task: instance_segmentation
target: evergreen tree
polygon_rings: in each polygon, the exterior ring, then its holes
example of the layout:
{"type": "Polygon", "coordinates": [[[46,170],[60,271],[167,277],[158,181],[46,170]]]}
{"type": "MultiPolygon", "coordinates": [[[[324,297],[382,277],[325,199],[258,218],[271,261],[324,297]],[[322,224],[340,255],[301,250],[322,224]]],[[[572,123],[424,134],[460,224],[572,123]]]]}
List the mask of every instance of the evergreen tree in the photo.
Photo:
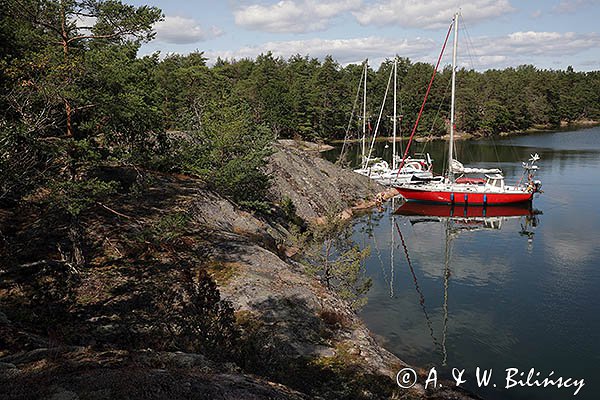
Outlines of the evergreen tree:
{"type": "MultiPolygon", "coordinates": [[[[60,0],[12,0],[1,4],[6,13],[2,17],[3,32],[30,43],[1,64],[10,83],[4,85],[6,100],[11,110],[7,116],[10,120],[2,128],[10,132],[2,137],[23,136],[16,143],[25,141],[38,157],[45,160],[45,165],[38,165],[37,171],[42,170],[44,179],[39,183],[50,189],[49,202],[67,217],[72,248],[68,257],[73,264],[77,266],[84,264],[80,216],[85,209],[115,189],[115,183],[92,179],[87,176],[90,166],[102,158],[101,147],[144,142],[140,136],[160,123],[160,118],[149,119],[148,106],[143,100],[148,97],[147,90],[126,73],[137,74],[144,69],[136,69],[135,54],[140,43],[153,37],[151,26],[162,17],[160,10],[150,7],[134,7],[118,1],[60,0]],[[111,133],[113,137],[121,136],[122,140],[110,141],[106,133],[111,133]]],[[[9,143],[9,153],[19,147],[9,143]]]]}

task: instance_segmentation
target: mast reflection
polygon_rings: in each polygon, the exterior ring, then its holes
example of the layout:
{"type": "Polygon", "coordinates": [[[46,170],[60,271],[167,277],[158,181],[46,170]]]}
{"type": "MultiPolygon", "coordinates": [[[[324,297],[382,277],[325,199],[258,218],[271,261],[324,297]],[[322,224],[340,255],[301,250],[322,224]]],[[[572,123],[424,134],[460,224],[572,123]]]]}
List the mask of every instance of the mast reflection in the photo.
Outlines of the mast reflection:
{"type": "MultiPolygon", "coordinates": [[[[445,237],[443,285],[443,324],[441,341],[437,340],[433,330],[432,322],[425,306],[425,297],[420,288],[408,250],[404,236],[397,222],[393,217],[393,224],[400,239],[415,288],[419,296],[419,301],[435,347],[440,349],[442,357],[442,365],[446,366],[448,359],[446,344],[449,316],[448,302],[449,290],[449,281],[452,273],[451,269],[452,249],[453,239],[465,231],[492,230],[500,230],[504,221],[511,219],[520,219],[520,228],[519,235],[527,237],[528,248],[530,252],[533,246],[534,230],[539,222],[539,216],[543,212],[532,208],[530,204],[520,204],[488,207],[480,206],[468,206],[464,207],[440,204],[431,204],[412,202],[405,202],[393,212],[393,216],[406,216],[411,225],[422,223],[441,223],[444,227],[445,237]]],[[[392,257],[392,272],[394,267],[392,257]]]]}

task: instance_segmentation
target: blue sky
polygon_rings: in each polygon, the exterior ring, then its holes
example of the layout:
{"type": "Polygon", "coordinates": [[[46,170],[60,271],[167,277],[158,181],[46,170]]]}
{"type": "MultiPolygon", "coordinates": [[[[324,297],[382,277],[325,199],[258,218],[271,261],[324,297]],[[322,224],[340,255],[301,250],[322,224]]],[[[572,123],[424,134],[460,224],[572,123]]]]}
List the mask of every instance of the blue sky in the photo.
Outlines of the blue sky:
{"type": "Polygon", "coordinates": [[[383,60],[398,55],[416,61],[435,62],[453,13],[459,9],[462,15],[459,48],[459,63],[466,67],[480,70],[530,64],[540,68],[563,69],[570,65],[581,71],[600,70],[600,0],[384,0],[282,0],[276,1],[254,0],[191,1],[177,0],[125,0],[131,4],[140,5],[144,4],[155,5],[163,10],[166,19],[156,25],[157,39],[141,47],[140,54],[144,55],[159,51],[164,55],[173,52],[183,54],[198,50],[203,51],[212,64],[217,57],[232,59],[251,58],[268,51],[285,58],[297,53],[319,58],[329,54],[342,64],[357,63],[368,57],[375,68],[383,60]]]}

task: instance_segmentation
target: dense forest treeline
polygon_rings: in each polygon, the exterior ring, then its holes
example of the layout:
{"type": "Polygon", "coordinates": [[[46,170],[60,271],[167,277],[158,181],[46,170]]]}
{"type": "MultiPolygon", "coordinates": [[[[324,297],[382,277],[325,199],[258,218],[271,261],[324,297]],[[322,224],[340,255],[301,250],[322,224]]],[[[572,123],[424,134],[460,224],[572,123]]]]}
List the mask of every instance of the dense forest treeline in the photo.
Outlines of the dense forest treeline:
{"type": "MultiPolygon", "coordinates": [[[[213,67],[207,67],[201,52],[186,56],[172,55],[158,63],[161,92],[165,94],[161,108],[165,114],[168,128],[189,129],[191,120],[201,107],[221,97],[233,98],[248,105],[256,122],[265,124],[279,137],[301,137],[307,139],[343,139],[351,117],[350,133],[357,138],[360,124],[357,114],[361,113],[362,94],[355,100],[362,72],[362,65],[351,64],[343,67],[329,56],[322,61],[308,56],[296,55],[286,60],[268,53],[260,55],[254,60],[246,59],[229,61],[218,59],[213,67]]],[[[600,72],[575,72],[569,67],[566,71],[554,70],[540,70],[531,65],[523,65],[516,68],[480,72],[463,68],[457,71],[457,129],[469,133],[486,135],[525,130],[534,126],[552,127],[579,120],[600,120],[600,72]]],[[[398,105],[404,131],[411,131],[434,67],[425,63],[413,63],[407,58],[398,57],[398,105]]],[[[447,130],[446,124],[449,114],[451,68],[448,66],[437,74],[418,131],[420,135],[444,135],[447,130]]],[[[388,59],[375,70],[369,67],[367,81],[367,112],[371,127],[375,127],[394,61],[388,59]]],[[[390,86],[380,127],[385,135],[391,130],[392,90],[390,86]]]]}

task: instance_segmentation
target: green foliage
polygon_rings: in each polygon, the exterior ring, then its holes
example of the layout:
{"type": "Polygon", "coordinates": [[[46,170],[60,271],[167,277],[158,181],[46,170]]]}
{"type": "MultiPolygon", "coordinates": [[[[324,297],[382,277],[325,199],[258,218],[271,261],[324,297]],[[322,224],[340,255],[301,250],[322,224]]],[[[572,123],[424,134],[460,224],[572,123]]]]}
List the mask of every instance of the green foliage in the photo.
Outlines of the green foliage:
{"type": "MultiPolygon", "coordinates": [[[[243,206],[267,213],[270,208],[266,200],[269,178],[263,171],[275,138],[343,139],[362,71],[361,65],[340,66],[330,55],[322,61],[298,54],[286,60],[267,52],[252,60],[219,60],[209,67],[202,52],[181,55],[136,57],[141,44],[154,36],[152,26],[163,17],[156,7],[138,7],[115,0],[0,0],[0,202],[47,200],[53,223],[43,229],[61,236],[59,241],[47,240],[53,261],[17,265],[15,286],[1,288],[22,294],[14,310],[15,321],[30,326],[43,335],[62,329],[53,335],[79,336],[79,328],[89,328],[96,339],[99,326],[78,317],[97,311],[79,296],[85,276],[86,211],[115,194],[119,184],[93,177],[99,166],[130,164],[158,170],[183,172],[203,178],[207,186],[243,206]],[[88,27],[77,26],[81,16],[94,22],[88,27]]],[[[128,347],[202,352],[218,358],[235,354],[238,335],[231,305],[222,299],[215,283],[203,269],[197,275],[188,264],[152,265],[147,261],[160,252],[187,244],[189,216],[184,213],[167,214],[140,232],[137,238],[146,248],[139,274],[114,289],[113,298],[102,305],[115,321],[105,340],[128,347]]],[[[546,71],[527,66],[480,72],[465,69],[458,71],[457,128],[462,131],[491,135],[538,125],[551,126],[588,118],[600,120],[600,72],[546,71]]],[[[333,216],[326,225],[298,234],[296,245],[305,249],[307,269],[358,309],[364,302],[372,281],[365,276],[363,262],[370,249],[360,250],[351,240],[349,227],[333,216]]],[[[400,105],[403,133],[412,128],[434,67],[399,57],[400,105]]],[[[446,66],[436,78],[418,130],[419,135],[443,135],[447,129],[450,71],[446,66]]],[[[331,383],[332,371],[317,364],[310,375],[289,374],[288,361],[262,365],[268,373],[301,388],[313,378],[335,398],[360,398],[365,386],[359,381],[349,390],[331,383]],[[334,393],[337,386],[346,394],[334,393]]],[[[368,114],[374,127],[392,63],[388,59],[376,70],[368,69],[368,114]]],[[[262,329],[256,331],[256,344],[249,347],[259,364],[267,353],[277,361],[280,351],[262,329]]],[[[280,206],[287,219],[300,225],[292,201],[285,198],[280,206]]],[[[391,121],[382,119],[381,135],[391,131],[391,121]]],[[[143,192],[143,180],[130,190],[139,197],[143,192]]],[[[350,126],[353,137],[359,137],[360,123],[350,126]]],[[[298,359],[299,374],[311,365],[298,359]]],[[[391,115],[390,97],[382,115],[391,115]]],[[[333,325],[337,316],[328,315],[333,325]]]]}
{"type": "Polygon", "coordinates": [[[364,268],[364,261],[368,256],[370,252],[369,247],[362,250],[358,245],[354,245],[349,249],[340,254],[332,261],[327,263],[324,272],[330,286],[333,286],[338,294],[344,299],[350,301],[354,309],[359,309],[366,303],[367,299],[365,296],[372,286],[372,279],[366,278],[364,268]]]}
{"type": "Polygon", "coordinates": [[[158,96],[160,110],[164,116],[167,126],[172,129],[183,130],[194,130],[199,129],[203,111],[205,105],[216,93],[218,79],[215,74],[211,72],[205,63],[205,59],[202,53],[192,53],[186,56],[176,55],[169,55],[155,67],[153,80],[156,85],[156,92],[158,96]]]}
{"type": "Polygon", "coordinates": [[[27,134],[22,126],[10,125],[5,121],[0,121],[0,200],[15,200],[29,193],[29,191],[36,187],[43,175],[42,171],[45,166],[43,156],[43,152],[32,138],[30,134],[27,134]]]}
{"type": "Polygon", "coordinates": [[[101,147],[110,149],[110,158],[145,164],[163,152],[166,146],[166,138],[162,133],[164,129],[163,116],[159,106],[158,95],[154,79],[154,71],[158,63],[157,57],[136,58],[137,46],[134,44],[112,45],[92,48],[87,54],[85,62],[89,72],[82,78],[79,103],[92,106],[80,109],[74,122],[78,130],[78,137],[94,137],[101,147]]]}
{"type": "MultiPolygon", "coordinates": [[[[177,56],[160,64],[161,78],[168,93],[162,107],[172,110],[189,110],[176,114],[184,116],[172,125],[180,130],[191,114],[187,105],[194,104],[193,110],[196,114],[204,111],[210,101],[226,98],[233,98],[247,105],[255,122],[264,124],[280,137],[301,137],[308,140],[339,139],[344,137],[362,71],[360,65],[339,66],[330,56],[321,61],[296,54],[286,61],[269,53],[261,55],[254,60],[220,61],[212,68],[207,67],[200,53],[191,57],[177,56]],[[189,63],[196,63],[196,70],[190,69],[189,63]]],[[[486,135],[515,130],[524,130],[536,125],[552,126],[567,121],[597,117],[600,113],[600,106],[597,93],[598,79],[596,72],[585,73],[539,70],[532,66],[526,65],[516,68],[481,72],[463,69],[457,72],[457,128],[462,131],[486,135]]],[[[413,63],[405,58],[398,58],[399,111],[403,116],[400,127],[406,135],[412,130],[433,70],[432,65],[424,63],[413,63]]],[[[434,82],[417,131],[422,136],[446,134],[448,128],[451,68],[445,67],[439,71],[434,82]]],[[[367,113],[373,129],[380,109],[393,60],[387,60],[375,71],[369,68],[367,80],[367,113]]],[[[379,134],[391,134],[392,122],[387,118],[382,118],[379,134]]],[[[354,118],[355,124],[351,124],[351,136],[360,137],[361,122],[354,118]]],[[[382,114],[386,116],[392,113],[392,96],[389,95],[382,114]]]]}
{"type": "Polygon", "coordinates": [[[507,132],[513,129],[508,109],[503,105],[496,101],[489,101],[484,104],[484,115],[479,125],[479,129],[486,134],[492,134],[502,132],[507,132]]]}
{"type": "Polygon", "coordinates": [[[262,208],[269,182],[267,177],[262,171],[266,158],[271,152],[272,132],[266,127],[255,123],[251,117],[249,109],[242,104],[207,104],[198,124],[201,128],[190,132],[188,138],[182,142],[180,153],[181,166],[184,171],[200,177],[213,189],[240,204],[254,208],[262,208]]]}
{"type": "MultiPolygon", "coordinates": [[[[102,163],[129,163],[166,171],[181,170],[204,178],[214,189],[243,205],[266,210],[264,195],[269,181],[261,171],[271,141],[277,137],[299,137],[312,140],[344,138],[362,69],[360,65],[340,66],[330,55],[321,61],[307,56],[295,55],[286,60],[269,53],[259,55],[256,59],[219,60],[210,68],[202,52],[180,55],[136,57],[139,45],[153,38],[152,25],[163,17],[159,9],[147,6],[137,7],[119,1],[55,0],[0,1],[0,39],[3,56],[0,62],[0,115],[3,121],[0,145],[5,169],[21,159],[27,167],[23,175],[7,174],[1,184],[3,198],[18,198],[36,186],[77,176],[79,169],[102,163]],[[83,15],[96,18],[88,28],[74,22],[83,15]],[[23,190],[11,183],[25,178],[23,190]],[[25,159],[15,153],[23,151],[25,159]],[[67,21],[63,31],[61,20],[67,21]],[[181,131],[167,134],[166,130],[181,131]]],[[[466,132],[489,135],[507,131],[524,130],[536,125],[551,126],[587,118],[600,119],[600,80],[598,72],[587,72],[539,70],[529,64],[514,68],[481,72],[462,69],[457,72],[457,128],[466,132]]],[[[433,69],[431,65],[398,57],[399,111],[404,116],[400,127],[405,135],[412,129],[433,69]]],[[[437,75],[418,130],[418,135],[443,135],[448,128],[450,68],[444,67],[437,75]]],[[[369,69],[367,80],[367,113],[374,128],[393,60],[385,60],[377,70],[369,69]]],[[[392,121],[383,117],[379,134],[390,134],[392,121]]],[[[360,136],[360,122],[350,125],[351,136],[360,136]]],[[[382,115],[392,114],[390,95],[382,115]]]]}
{"type": "Polygon", "coordinates": [[[112,181],[106,182],[93,178],[79,181],[73,181],[67,180],[58,182],[52,185],[50,199],[52,205],[67,212],[70,215],[76,217],[93,204],[105,198],[116,191],[118,187],[118,183],[112,181]]]}
{"type": "Polygon", "coordinates": [[[139,241],[145,243],[152,243],[156,245],[172,243],[186,233],[190,220],[190,218],[188,214],[184,212],[178,212],[165,215],[149,226],[142,230],[136,238],[139,241]]]}
{"type": "Polygon", "coordinates": [[[297,214],[296,207],[291,198],[285,195],[284,195],[279,205],[280,208],[286,220],[292,224],[294,224],[289,228],[297,230],[297,229],[304,226],[304,221],[297,214]]]}
{"type": "Polygon", "coordinates": [[[0,196],[19,200],[31,192],[38,194],[35,198],[48,200],[53,209],[66,214],[71,245],[70,259],[77,267],[85,264],[81,214],[92,205],[115,192],[117,184],[92,178],[90,172],[99,164],[117,161],[142,163],[153,157],[147,153],[160,152],[160,134],[163,130],[162,117],[157,111],[151,79],[158,58],[136,59],[136,53],[141,43],[153,37],[152,25],[162,17],[160,10],[148,6],[136,7],[116,0],[100,1],[76,0],[24,0],[0,2],[0,35],[16,46],[0,62],[0,105],[6,105],[1,112],[0,153],[7,169],[22,161],[24,167],[0,180],[3,191],[0,196]],[[93,22],[87,27],[78,22],[82,17],[93,22]],[[21,185],[14,184],[20,179],[21,185]]]}
{"type": "Polygon", "coordinates": [[[353,243],[351,239],[351,232],[347,223],[332,213],[326,223],[312,228],[310,236],[304,235],[303,239],[309,239],[303,243],[305,252],[308,271],[320,277],[326,286],[350,302],[353,308],[360,309],[367,301],[365,296],[371,288],[372,280],[365,276],[364,263],[370,252],[370,247],[361,250],[359,246],[353,243]]]}

